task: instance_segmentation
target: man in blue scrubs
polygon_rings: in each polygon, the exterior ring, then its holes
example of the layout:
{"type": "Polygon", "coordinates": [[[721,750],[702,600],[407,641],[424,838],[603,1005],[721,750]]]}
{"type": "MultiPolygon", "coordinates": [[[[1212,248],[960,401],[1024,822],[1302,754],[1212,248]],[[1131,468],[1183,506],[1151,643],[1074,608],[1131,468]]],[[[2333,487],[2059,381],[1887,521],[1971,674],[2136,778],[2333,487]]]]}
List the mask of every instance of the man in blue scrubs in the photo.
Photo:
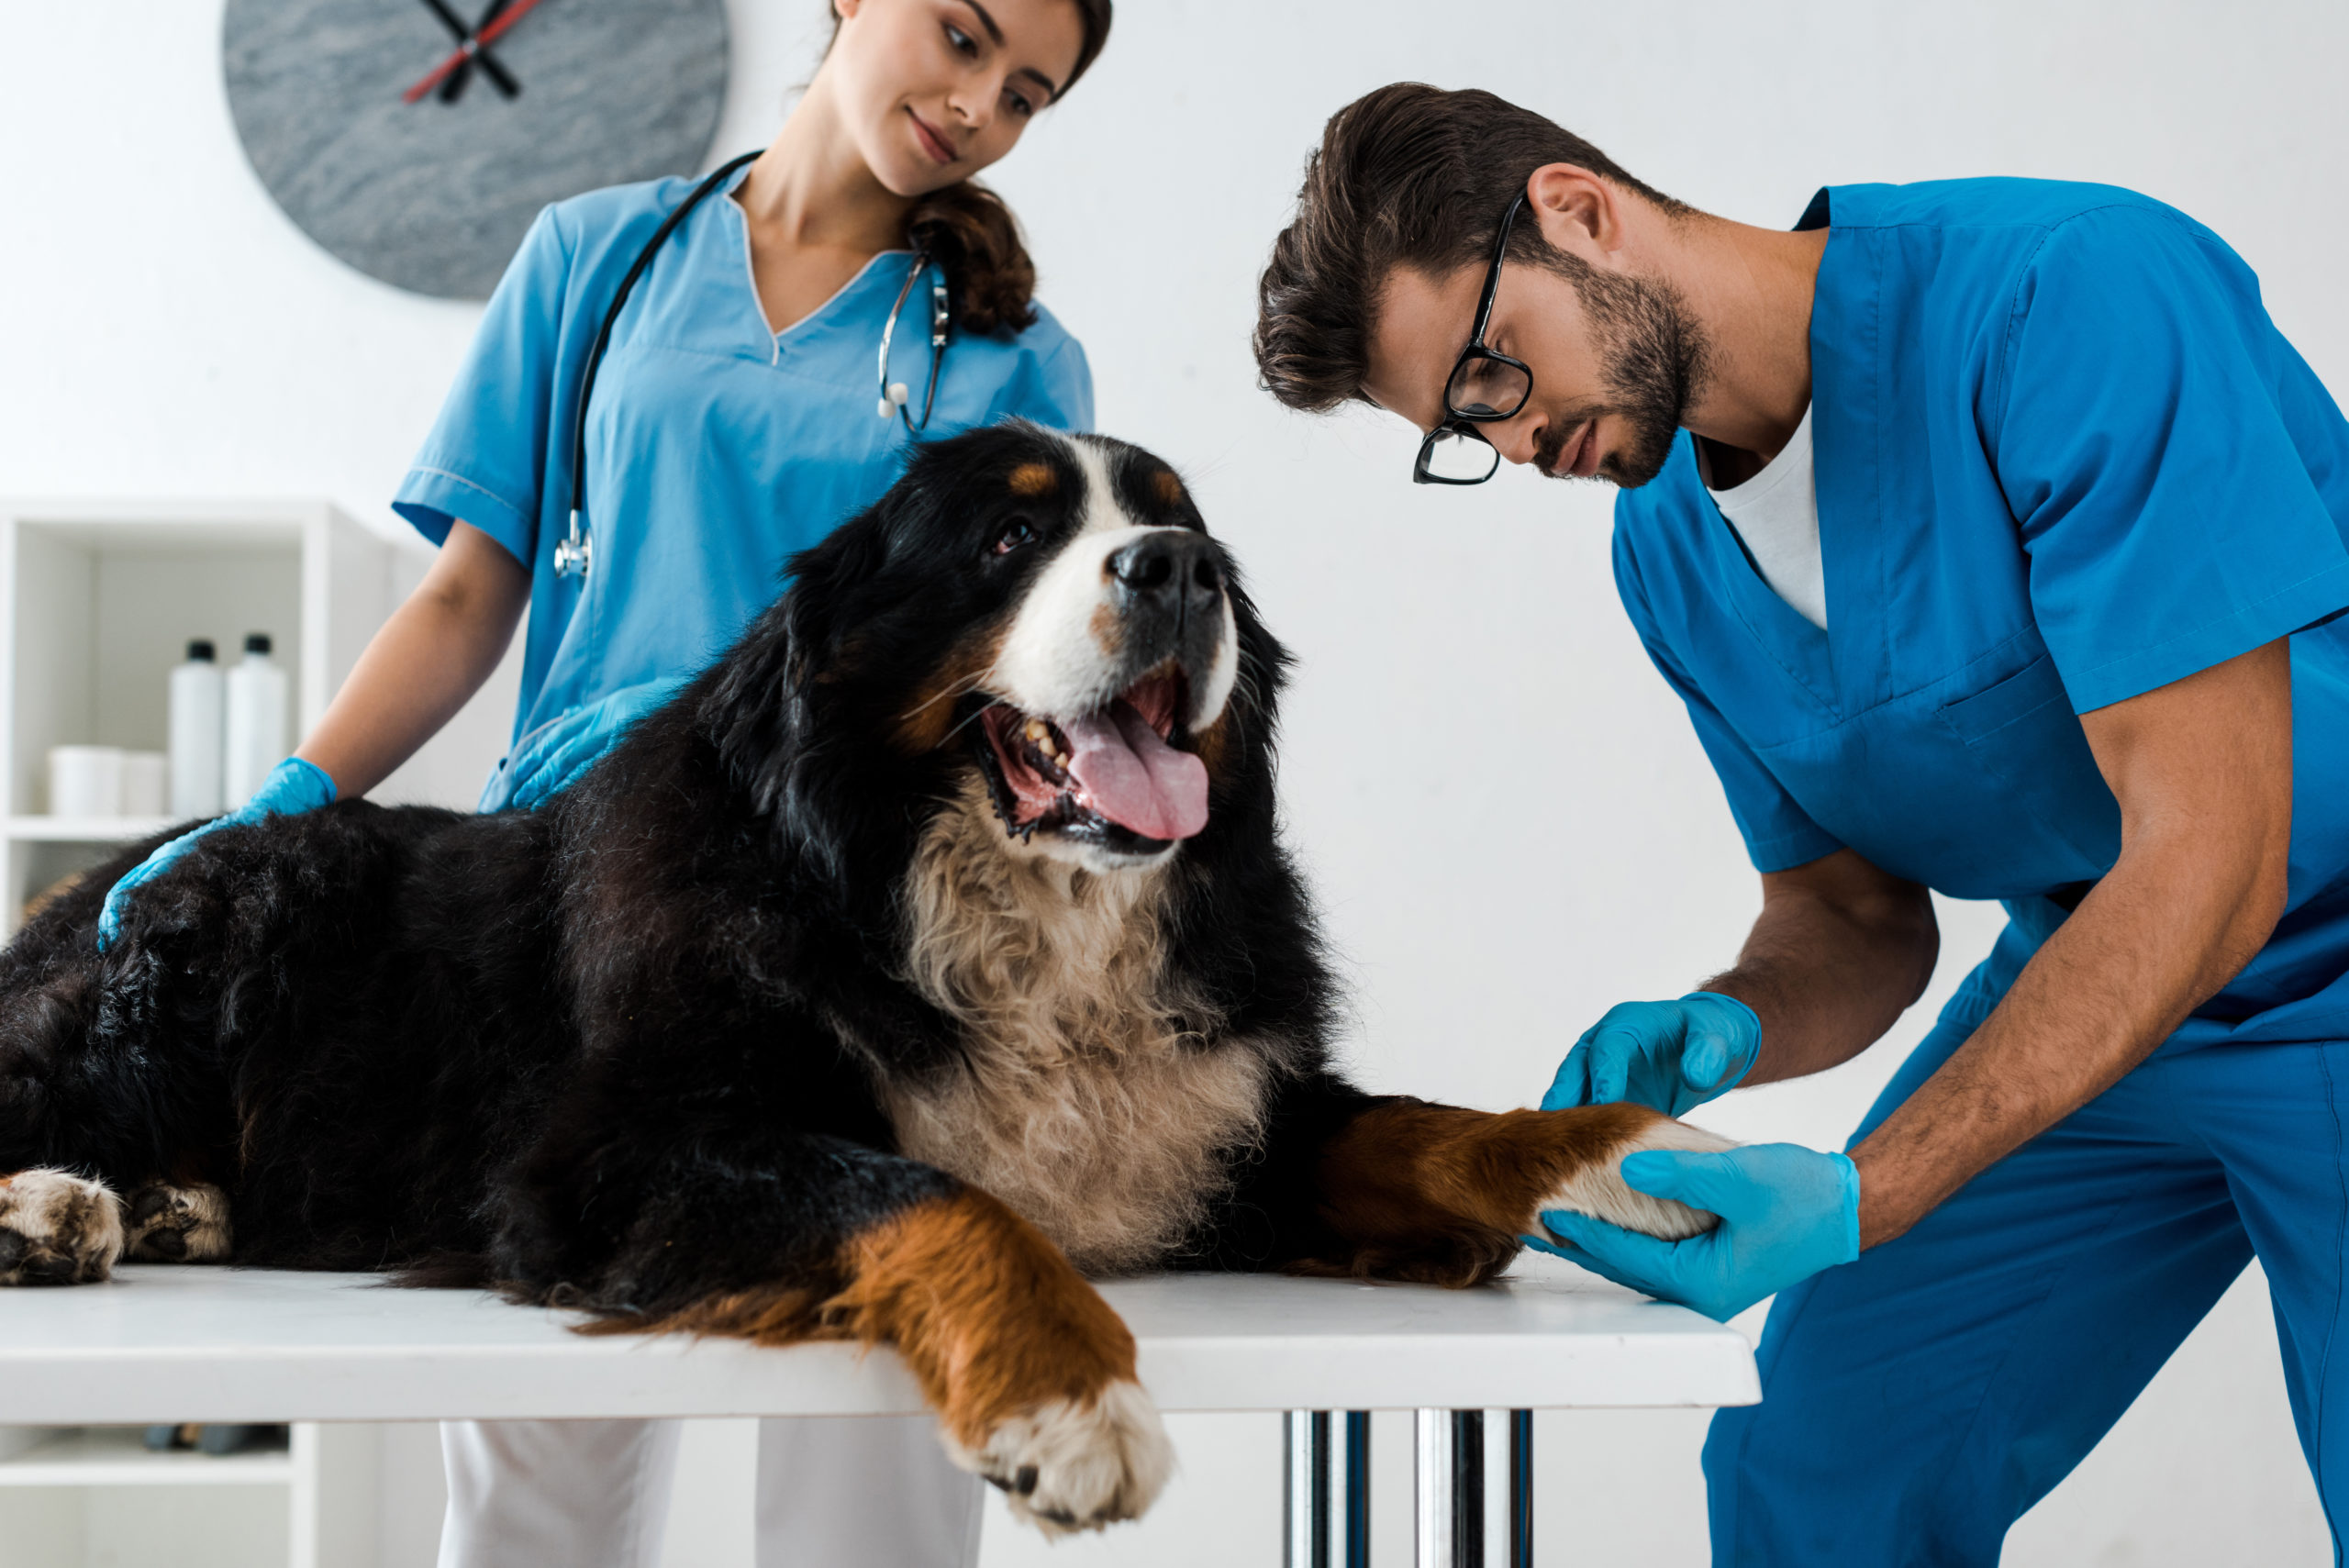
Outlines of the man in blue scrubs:
{"type": "Polygon", "coordinates": [[[2073,1468],[2254,1254],[2268,1273],[2294,1415],[2338,1541],[2348,1491],[2349,1271],[2349,424],[2263,309],[2254,274],[2217,236],[2170,206],[2116,188],[2005,179],[1827,188],[1784,234],[1701,215],[1648,188],[1570,132],[1490,95],[1402,85],[1375,92],[1334,117],[1264,279],[1256,347],[1266,386],[1293,407],[1372,401],[1428,431],[1415,478],[1473,484],[1502,459],[1620,484],[1614,554],[1622,603],[1697,727],[1764,884],[1764,909],[1735,966],[1685,998],[1616,1006],[1566,1056],[1545,1106],[1632,1098],[1680,1114],[1732,1086],[1822,1071],[1865,1049],[1921,994],[1938,949],[1928,891],[2004,902],[2010,923],[1858,1129],[1847,1156],[1782,1145],[1626,1159],[1626,1180],[1720,1214],[1717,1231],[1673,1245],[1570,1215],[1545,1216],[1561,1252],[1613,1279],[1724,1318],[1776,1294],[1761,1350],[1765,1403],[1717,1417],[1706,1452],[1716,1563],[1993,1563],[2008,1526],[2073,1468]]]}

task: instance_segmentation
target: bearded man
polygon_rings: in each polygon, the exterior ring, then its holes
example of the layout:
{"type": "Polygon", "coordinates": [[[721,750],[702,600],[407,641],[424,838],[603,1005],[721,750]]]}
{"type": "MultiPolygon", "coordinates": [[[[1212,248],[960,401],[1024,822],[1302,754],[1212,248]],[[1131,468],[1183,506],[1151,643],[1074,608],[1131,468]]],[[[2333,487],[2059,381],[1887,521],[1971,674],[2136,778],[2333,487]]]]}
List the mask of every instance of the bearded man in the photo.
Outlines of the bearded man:
{"type": "Polygon", "coordinates": [[[2331,1520],[2349,1518],[2349,1365],[2328,1353],[2349,1317],[2349,423],[2263,308],[2254,272],[2212,232],[2170,206],[2114,187],[2006,179],[1823,188],[1789,233],[1729,222],[1661,195],[1570,131],[1489,95],[1400,84],[1369,95],[1333,117],[1263,281],[1256,349],[1264,386],[1293,408],[1371,402],[1423,430],[1414,480],[1475,484],[1505,460],[1619,485],[1613,556],[1624,609],[1697,727],[1763,884],[1764,908],[1736,964],[1687,996],[1615,1006],[1567,1052],[1544,1106],[1632,1098],[1678,1115],[1734,1086],[1818,1073],[1865,1050],[1924,989],[1939,941],[1928,892],[2004,902],[2010,922],[1840,1154],[1782,1144],[1624,1160],[1631,1184],[1718,1213],[1718,1230],[1672,1244],[1570,1215],[1545,1216],[1558,1251],[1609,1278],[1723,1318],[1776,1294],[1760,1351],[1765,1402],[1717,1416],[1705,1452],[1716,1563],[1992,1564],[2009,1525],[2074,1467],[2254,1254],[2270,1278],[2293,1410],[2331,1520]]]}

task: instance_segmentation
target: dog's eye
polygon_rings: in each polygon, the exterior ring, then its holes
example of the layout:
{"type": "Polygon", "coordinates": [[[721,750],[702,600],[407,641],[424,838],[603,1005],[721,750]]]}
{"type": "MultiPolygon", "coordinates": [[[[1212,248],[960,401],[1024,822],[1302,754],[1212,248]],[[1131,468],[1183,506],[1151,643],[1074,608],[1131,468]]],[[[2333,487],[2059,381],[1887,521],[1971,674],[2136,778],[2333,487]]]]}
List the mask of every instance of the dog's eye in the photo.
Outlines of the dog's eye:
{"type": "Polygon", "coordinates": [[[1014,519],[1007,525],[993,546],[993,553],[999,556],[1008,554],[1033,541],[1036,537],[1035,530],[1026,519],[1014,519]]]}

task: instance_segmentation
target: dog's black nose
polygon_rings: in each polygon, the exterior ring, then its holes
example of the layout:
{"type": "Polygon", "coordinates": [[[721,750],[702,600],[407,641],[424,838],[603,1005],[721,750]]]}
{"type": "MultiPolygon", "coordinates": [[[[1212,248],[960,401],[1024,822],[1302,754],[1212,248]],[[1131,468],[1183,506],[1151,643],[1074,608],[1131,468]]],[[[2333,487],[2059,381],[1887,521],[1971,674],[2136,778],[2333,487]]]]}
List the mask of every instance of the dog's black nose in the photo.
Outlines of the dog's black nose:
{"type": "Polygon", "coordinates": [[[1186,529],[1157,530],[1115,552],[1108,561],[1108,570],[1126,594],[1135,600],[1156,605],[1210,605],[1222,591],[1221,572],[1215,547],[1207,535],[1186,529]]]}

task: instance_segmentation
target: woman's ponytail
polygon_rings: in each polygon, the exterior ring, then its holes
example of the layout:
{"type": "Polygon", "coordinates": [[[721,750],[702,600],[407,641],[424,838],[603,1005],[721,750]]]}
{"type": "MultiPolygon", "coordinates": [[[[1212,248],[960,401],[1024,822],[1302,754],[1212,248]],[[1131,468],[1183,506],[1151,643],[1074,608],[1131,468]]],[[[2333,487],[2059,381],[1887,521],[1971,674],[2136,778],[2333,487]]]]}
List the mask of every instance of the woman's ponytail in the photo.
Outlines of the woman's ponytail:
{"type": "Polygon", "coordinates": [[[1000,196],[974,181],[963,181],[919,197],[907,217],[907,239],[917,250],[926,250],[944,271],[958,326],[965,332],[982,336],[1023,329],[1034,323],[1035,268],[1012,212],[1000,196]]]}

